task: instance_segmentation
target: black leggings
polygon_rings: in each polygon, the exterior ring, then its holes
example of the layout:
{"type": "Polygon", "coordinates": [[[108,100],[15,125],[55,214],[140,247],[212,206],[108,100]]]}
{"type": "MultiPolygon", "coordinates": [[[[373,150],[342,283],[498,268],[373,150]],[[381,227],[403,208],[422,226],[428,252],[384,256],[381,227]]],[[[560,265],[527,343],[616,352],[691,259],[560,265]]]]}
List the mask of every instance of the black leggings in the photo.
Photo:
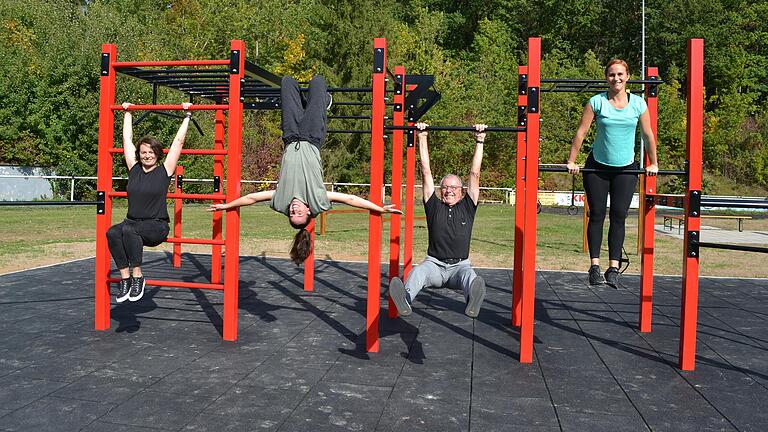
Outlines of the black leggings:
{"type": "Polygon", "coordinates": [[[590,153],[584,168],[591,168],[612,171],[607,173],[584,173],[583,178],[584,187],[589,208],[589,220],[587,230],[588,245],[591,258],[599,258],[602,241],[604,220],[605,220],[608,194],[611,198],[610,215],[610,222],[608,234],[608,241],[609,259],[620,261],[622,254],[622,249],[625,237],[625,222],[628,212],[638,181],[638,176],[634,174],[622,173],[626,169],[638,169],[639,165],[635,162],[623,167],[616,167],[604,165],[594,160],[590,153]]]}
{"type": "Polygon", "coordinates": [[[326,139],[327,108],[330,100],[325,79],[321,76],[316,76],[311,79],[305,102],[303,102],[298,82],[292,77],[284,76],[281,83],[281,111],[282,117],[281,124],[283,135],[283,140],[286,145],[296,141],[308,141],[319,149],[326,139]]]}
{"type": "Polygon", "coordinates": [[[129,219],[124,219],[124,221],[111,227],[107,232],[108,246],[116,265],[118,269],[126,268],[130,265],[134,267],[141,265],[143,256],[143,246],[156,246],[166,240],[169,233],[169,223],[163,220],[154,219],[138,221],[129,219]]]}

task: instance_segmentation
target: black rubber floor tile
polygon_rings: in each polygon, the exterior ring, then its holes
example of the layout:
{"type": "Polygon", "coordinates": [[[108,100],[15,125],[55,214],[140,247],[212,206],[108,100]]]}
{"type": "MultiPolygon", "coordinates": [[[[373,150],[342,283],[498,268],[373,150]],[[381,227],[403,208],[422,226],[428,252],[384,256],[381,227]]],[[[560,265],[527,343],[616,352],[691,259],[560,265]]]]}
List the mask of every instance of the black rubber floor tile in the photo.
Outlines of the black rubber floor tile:
{"type": "Polygon", "coordinates": [[[182,431],[189,432],[250,432],[254,431],[265,432],[271,432],[276,431],[281,421],[267,418],[262,419],[256,418],[235,418],[228,416],[201,414],[185,425],[182,431]]]}
{"type": "Polygon", "coordinates": [[[408,431],[413,432],[462,432],[469,431],[470,419],[469,412],[470,408],[468,403],[455,402],[451,403],[429,401],[420,403],[404,400],[391,400],[387,404],[375,431],[388,432],[408,431]]]}
{"type": "Polygon", "coordinates": [[[105,367],[104,370],[119,373],[127,374],[135,376],[154,377],[159,378],[164,377],[177,370],[194,359],[190,359],[177,356],[169,356],[154,354],[145,349],[127,356],[105,367]]]}
{"type": "Polygon", "coordinates": [[[37,400],[22,408],[0,418],[0,430],[40,432],[53,432],[78,431],[95,420],[107,413],[114,405],[106,403],[74,400],[48,397],[37,400]]]}
{"type": "Polygon", "coordinates": [[[100,368],[104,367],[104,363],[96,360],[64,357],[57,357],[50,359],[46,359],[34,362],[28,366],[13,373],[12,376],[33,380],[38,379],[71,383],[84,376],[100,368]]]}
{"type": "Polygon", "coordinates": [[[218,397],[246,375],[243,373],[235,372],[218,367],[207,367],[193,363],[181,368],[166,376],[153,384],[149,390],[159,392],[199,396],[218,397]]]}
{"type": "Polygon", "coordinates": [[[269,363],[265,363],[250,374],[242,379],[238,383],[239,386],[250,386],[267,388],[277,390],[295,390],[301,392],[307,392],[325,376],[328,370],[328,367],[318,368],[307,365],[289,365],[269,363]]]}
{"type": "Polygon", "coordinates": [[[380,413],[364,412],[355,412],[347,410],[340,410],[336,407],[328,406],[323,407],[302,407],[295,412],[283,422],[277,430],[283,432],[330,432],[353,431],[368,431],[379,430],[374,428],[379,418],[380,413]]]}
{"type": "Polygon", "coordinates": [[[121,360],[148,347],[149,344],[135,338],[130,339],[114,337],[80,347],[67,353],[67,356],[71,357],[91,359],[99,360],[108,363],[121,360]]]}
{"type": "Polygon", "coordinates": [[[389,400],[413,401],[414,403],[441,402],[449,402],[447,403],[459,402],[463,403],[469,401],[471,384],[469,375],[460,379],[445,380],[438,378],[430,378],[402,376],[397,380],[389,400]]]}
{"type": "Polygon", "coordinates": [[[129,399],[135,395],[146,389],[159,379],[157,378],[145,377],[119,373],[105,370],[99,370],[76,381],[54,392],[52,396],[90,401],[97,401],[115,403],[121,403],[129,399]]]}
{"type": "Polygon", "coordinates": [[[558,420],[553,406],[548,398],[523,398],[517,397],[505,398],[493,404],[486,404],[479,402],[473,397],[471,412],[471,430],[481,431],[524,430],[530,430],[527,428],[539,428],[543,430],[559,430],[558,420]]]}
{"type": "Polygon", "coordinates": [[[37,380],[20,377],[14,377],[10,375],[0,378],[0,406],[6,409],[15,410],[33,402],[52,393],[66,385],[64,382],[37,380]]]}
{"type": "Polygon", "coordinates": [[[559,411],[559,418],[563,432],[579,432],[583,431],[598,432],[632,432],[651,431],[639,415],[629,416],[604,413],[565,412],[559,411]]]}
{"type": "Polygon", "coordinates": [[[299,404],[306,396],[308,392],[294,388],[288,390],[263,387],[236,386],[231,388],[207,407],[201,414],[208,416],[221,416],[228,417],[234,420],[246,421],[253,420],[259,422],[282,422],[299,404]]]}
{"type": "Polygon", "coordinates": [[[0,359],[0,377],[7,375],[25,368],[33,364],[33,361],[29,361],[9,360],[0,359]]]}
{"type": "Polygon", "coordinates": [[[186,423],[188,419],[200,412],[213,401],[213,398],[144,391],[135,395],[130,399],[122,403],[101,419],[105,421],[127,425],[170,429],[178,429],[186,423]]]}
{"type": "Polygon", "coordinates": [[[163,430],[161,429],[127,425],[123,425],[99,421],[97,421],[92,423],[80,431],[83,432],[155,432],[163,430]]]}
{"type": "Polygon", "coordinates": [[[327,372],[323,380],[334,382],[376,386],[389,387],[393,387],[402,369],[402,362],[394,365],[383,365],[371,363],[359,362],[350,363],[344,362],[336,362],[327,372]]]}

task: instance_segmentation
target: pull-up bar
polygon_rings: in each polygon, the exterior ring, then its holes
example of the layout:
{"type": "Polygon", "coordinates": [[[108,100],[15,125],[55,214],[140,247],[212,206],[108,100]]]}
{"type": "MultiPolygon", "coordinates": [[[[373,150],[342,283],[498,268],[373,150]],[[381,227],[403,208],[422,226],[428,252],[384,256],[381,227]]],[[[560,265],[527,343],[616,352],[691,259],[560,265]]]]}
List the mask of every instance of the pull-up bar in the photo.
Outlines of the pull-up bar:
{"type": "MultiPolygon", "coordinates": [[[[587,173],[614,173],[635,174],[639,174],[641,175],[646,173],[644,169],[611,170],[591,168],[580,168],[578,172],[587,173]]],[[[568,171],[567,167],[563,166],[543,166],[539,165],[539,172],[554,172],[567,173],[568,171]]],[[[683,170],[659,170],[658,175],[675,175],[686,176],[688,171],[683,170]]]]}
{"type": "Polygon", "coordinates": [[[177,105],[150,105],[131,105],[126,109],[124,109],[122,105],[111,105],[110,109],[114,111],[122,111],[124,110],[131,111],[166,110],[202,111],[219,110],[229,110],[229,104],[216,104],[196,105],[192,105],[185,109],[181,104],[177,105]]]}
{"type": "MultiPolygon", "coordinates": [[[[477,129],[471,126],[434,126],[430,125],[423,130],[432,131],[462,131],[477,132],[477,129]]],[[[481,132],[525,132],[527,128],[513,127],[487,127],[481,132]]],[[[408,130],[406,131],[420,130],[415,126],[410,126],[405,125],[401,126],[384,126],[384,130],[408,130]]]]}

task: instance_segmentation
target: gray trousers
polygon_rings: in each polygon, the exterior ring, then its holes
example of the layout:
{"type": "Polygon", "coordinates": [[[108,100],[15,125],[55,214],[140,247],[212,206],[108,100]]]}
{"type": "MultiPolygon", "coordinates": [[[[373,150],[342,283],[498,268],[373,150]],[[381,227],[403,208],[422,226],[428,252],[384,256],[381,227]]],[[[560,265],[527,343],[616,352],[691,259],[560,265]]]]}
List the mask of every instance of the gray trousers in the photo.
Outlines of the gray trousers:
{"type": "Polygon", "coordinates": [[[475,272],[472,268],[469,260],[463,260],[455,264],[447,264],[428,255],[419,265],[413,268],[408,277],[405,284],[405,288],[412,302],[418,294],[423,288],[430,287],[436,288],[443,287],[454,289],[461,289],[466,300],[469,296],[469,289],[472,282],[477,276],[475,272]]]}

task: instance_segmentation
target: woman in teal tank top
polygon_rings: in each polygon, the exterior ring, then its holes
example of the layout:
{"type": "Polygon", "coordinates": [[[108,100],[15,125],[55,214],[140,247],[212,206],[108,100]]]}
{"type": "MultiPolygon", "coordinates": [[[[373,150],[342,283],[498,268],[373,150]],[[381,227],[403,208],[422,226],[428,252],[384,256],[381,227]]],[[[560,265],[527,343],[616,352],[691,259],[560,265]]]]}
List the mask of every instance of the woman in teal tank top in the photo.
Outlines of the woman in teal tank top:
{"type": "Polygon", "coordinates": [[[630,96],[626,89],[626,83],[629,79],[628,65],[622,60],[614,59],[605,67],[605,77],[609,88],[607,92],[593,96],[584,108],[579,126],[573,139],[567,163],[568,172],[575,175],[580,170],[575,160],[593,121],[596,123],[596,137],[584,168],[600,169],[599,173],[584,173],[584,187],[589,208],[589,219],[587,234],[591,263],[589,271],[589,283],[593,285],[606,283],[614,288],[618,287],[619,266],[625,234],[625,222],[637,183],[637,175],[625,172],[629,169],[635,169],[639,166],[634,157],[636,127],[639,121],[650,162],[645,168],[646,175],[653,176],[658,172],[655,137],[652,130],[646,103],[641,96],[630,96]],[[609,266],[603,276],[600,267],[600,251],[608,198],[609,193],[611,197],[609,232],[608,236],[609,266]]]}

